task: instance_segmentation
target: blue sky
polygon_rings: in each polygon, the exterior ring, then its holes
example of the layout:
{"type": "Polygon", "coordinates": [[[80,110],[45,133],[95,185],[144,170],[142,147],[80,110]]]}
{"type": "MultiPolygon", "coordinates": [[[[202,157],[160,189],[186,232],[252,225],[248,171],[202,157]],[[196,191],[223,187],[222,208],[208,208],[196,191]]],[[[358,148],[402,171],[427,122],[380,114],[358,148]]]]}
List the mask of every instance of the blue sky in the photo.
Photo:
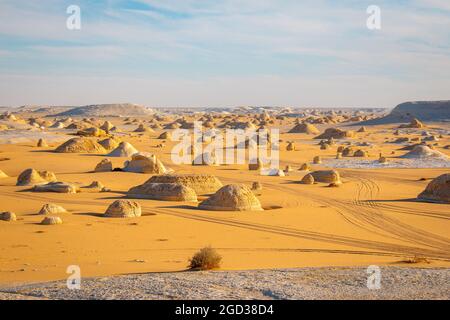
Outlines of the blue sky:
{"type": "Polygon", "coordinates": [[[0,105],[48,104],[69,105],[116,102],[132,102],[155,106],[225,106],[238,105],[339,106],[392,107],[403,101],[449,99],[450,71],[450,0],[337,1],[265,0],[135,0],[56,1],[1,0],[0,5],[0,105]],[[73,3],[81,7],[82,30],[70,31],[66,29],[66,8],[73,3]],[[382,30],[373,31],[366,29],[367,7],[373,3],[381,8],[382,30]]]}

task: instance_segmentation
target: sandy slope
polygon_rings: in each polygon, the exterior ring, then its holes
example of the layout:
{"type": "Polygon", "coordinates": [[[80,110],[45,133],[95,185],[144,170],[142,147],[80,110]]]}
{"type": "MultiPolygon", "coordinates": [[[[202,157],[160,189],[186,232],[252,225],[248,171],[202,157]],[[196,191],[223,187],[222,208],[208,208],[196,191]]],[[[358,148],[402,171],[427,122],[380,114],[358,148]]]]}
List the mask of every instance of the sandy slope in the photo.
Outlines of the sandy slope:
{"type": "MultiPolygon", "coordinates": [[[[450,205],[411,202],[425,187],[429,181],[419,181],[420,178],[435,178],[449,169],[340,169],[344,182],[342,188],[328,188],[322,184],[308,186],[297,183],[305,173],[296,171],[285,177],[262,177],[243,166],[197,167],[172,165],[170,159],[171,141],[162,150],[155,148],[159,131],[153,134],[125,139],[141,150],[156,153],[163,162],[180,173],[213,173],[225,184],[239,182],[250,184],[255,181],[262,182],[264,189],[260,198],[265,212],[210,212],[197,210],[193,204],[147,200],[138,200],[144,209],[142,218],[121,220],[105,218],[101,215],[113,200],[121,197],[130,188],[146,181],[150,175],[117,172],[105,173],[90,173],[103,156],[89,155],[57,154],[36,148],[31,144],[0,145],[0,156],[12,159],[0,162],[0,169],[12,177],[0,180],[0,195],[1,211],[14,211],[19,217],[18,221],[10,223],[0,221],[0,284],[11,285],[16,283],[65,279],[68,265],[80,265],[83,277],[149,272],[179,271],[186,268],[188,258],[201,247],[211,245],[223,255],[223,270],[288,268],[330,266],[405,265],[402,260],[414,256],[426,257],[431,263],[414,265],[428,267],[450,267],[450,205]],[[89,183],[97,179],[113,191],[107,193],[77,194],[30,193],[23,187],[15,187],[16,176],[28,167],[54,171],[60,181],[89,183]],[[48,227],[39,225],[43,217],[35,215],[43,205],[50,202],[64,206],[70,212],[61,215],[64,225],[48,227]]],[[[320,150],[310,136],[299,134],[282,134],[283,141],[295,140],[299,150],[291,152],[281,151],[282,167],[290,163],[296,170],[302,162],[310,162],[315,154],[334,159],[336,146],[327,151],[320,150]]],[[[377,147],[367,149],[374,161],[380,152],[387,156],[401,146],[392,144],[381,144],[385,137],[393,137],[387,127],[370,128],[372,132],[359,134],[357,140],[373,142],[377,147]]],[[[127,159],[110,158],[117,168],[127,159]]],[[[450,143],[447,135],[439,144],[443,146],[450,143]]],[[[449,156],[449,150],[438,149],[449,156]]]]}

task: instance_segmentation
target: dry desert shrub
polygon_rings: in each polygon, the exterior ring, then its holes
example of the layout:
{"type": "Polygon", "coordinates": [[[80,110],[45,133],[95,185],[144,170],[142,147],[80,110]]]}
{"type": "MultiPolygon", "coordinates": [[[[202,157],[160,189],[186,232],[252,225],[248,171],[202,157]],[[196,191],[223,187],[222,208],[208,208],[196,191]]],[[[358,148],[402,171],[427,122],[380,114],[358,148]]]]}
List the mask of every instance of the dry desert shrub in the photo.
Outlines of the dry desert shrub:
{"type": "Polygon", "coordinates": [[[415,257],[408,258],[401,262],[403,262],[409,264],[413,264],[424,263],[428,264],[430,263],[428,259],[424,258],[425,257],[413,256],[415,257]]]}
{"type": "Polygon", "coordinates": [[[192,270],[210,270],[219,268],[221,263],[222,259],[221,255],[214,249],[209,246],[203,248],[196,253],[194,255],[190,260],[189,267],[192,270]]]}

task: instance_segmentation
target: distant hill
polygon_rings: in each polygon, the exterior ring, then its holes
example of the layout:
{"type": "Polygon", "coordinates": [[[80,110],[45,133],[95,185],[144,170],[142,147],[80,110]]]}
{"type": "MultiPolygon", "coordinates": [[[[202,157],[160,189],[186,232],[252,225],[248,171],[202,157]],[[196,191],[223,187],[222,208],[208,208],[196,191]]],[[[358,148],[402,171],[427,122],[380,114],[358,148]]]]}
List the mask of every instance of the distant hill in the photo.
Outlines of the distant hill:
{"type": "Polygon", "coordinates": [[[112,116],[143,116],[153,114],[153,110],[140,105],[126,103],[124,104],[109,104],[91,105],[79,107],[74,108],[54,115],[52,116],[80,116],[89,117],[112,116]]]}
{"type": "Polygon", "coordinates": [[[409,102],[403,103],[394,108],[390,114],[384,117],[372,120],[361,122],[360,125],[369,125],[410,122],[412,119],[416,118],[422,121],[450,121],[450,99],[445,101],[427,101],[409,102]]]}

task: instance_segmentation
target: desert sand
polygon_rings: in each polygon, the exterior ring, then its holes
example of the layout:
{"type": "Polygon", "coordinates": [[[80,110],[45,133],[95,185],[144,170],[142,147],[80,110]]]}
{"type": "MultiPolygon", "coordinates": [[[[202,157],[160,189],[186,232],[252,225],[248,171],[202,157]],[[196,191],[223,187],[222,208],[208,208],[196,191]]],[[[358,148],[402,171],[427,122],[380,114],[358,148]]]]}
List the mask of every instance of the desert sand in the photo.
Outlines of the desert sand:
{"type": "MultiPolygon", "coordinates": [[[[450,172],[450,123],[425,121],[425,128],[399,128],[401,123],[371,124],[367,121],[377,117],[367,112],[356,112],[346,117],[340,114],[308,110],[289,117],[247,111],[238,116],[218,112],[214,117],[204,113],[143,114],[137,110],[131,117],[100,117],[96,106],[93,117],[84,108],[47,118],[39,114],[40,123],[30,132],[29,118],[35,116],[31,110],[1,119],[8,128],[0,133],[0,170],[6,175],[0,178],[0,212],[14,212],[17,221],[0,221],[0,286],[7,287],[23,284],[67,279],[66,269],[70,265],[80,265],[82,277],[99,277],[152,272],[172,272],[186,270],[189,258],[202,247],[211,246],[223,256],[222,271],[325,267],[366,267],[370,265],[403,267],[450,268],[450,203],[416,201],[433,179],[450,172]],[[161,201],[153,195],[126,198],[130,189],[143,185],[160,171],[123,170],[132,158],[129,152],[113,152],[98,144],[104,137],[79,137],[90,141],[76,147],[74,153],[54,152],[61,144],[75,137],[82,123],[99,128],[108,120],[116,129],[108,132],[134,152],[156,155],[155,168],[169,168],[174,174],[208,174],[216,177],[224,185],[244,185],[247,193],[255,182],[259,183],[252,205],[244,208],[260,208],[264,210],[213,211],[201,204],[210,196],[197,191],[197,201],[161,201]],[[251,126],[257,127],[280,128],[280,168],[291,167],[281,176],[261,175],[259,170],[249,170],[248,164],[230,165],[205,165],[173,164],[170,152],[177,143],[167,134],[160,136],[178,126],[188,128],[195,119],[217,128],[251,126]],[[58,181],[66,183],[75,193],[33,192],[30,185],[16,185],[18,176],[29,168],[54,173],[58,181]],[[142,213],[125,219],[105,215],[109,205],[121,199],[137,202],[142,213]],[[300,183],[305,175],[320,170],[338,170],[340,181],[300,183]],[[439,156],[401,158],[412,150],[401,150],[407,146],[423,142],[429,145],[439,156]],[[59,205],[66,210],[51,215],[61,219],[61,225],[43,225],[42,207],[47,204],[59,205]],[[303,122],[313,123],[320,133],[313,130],[291,130],[303,122]],[[329,128],[341,128],[336,137],[320,136],[329,128]],[[352,156],[342,156],[342,150],[350,145],[354,148],[352,156]],[[93,181],[101,183],[102,188],[87,188],[93,181]],[[300,170],[304,163],[311,167],[311,171],[300,170]],[[313,165],[313,158],[321,157],[321,163],[313,165]],[[94,170],[103,161],[102,170],[94,170]],[[41,137],[46,143],[37,145],[41,137]],[[141,123],[143,130],[135,132],[141,123]],[[286,148],[290,142],[296,148],[286,148]],[[401,142],[394,142],[399,138],[406,138],[401,142]],[[361,120],[366,122],[361,130],[361,120]]],[[[178,189],[177,193],[187,192],[168,185],[165,190],[178,189]]],[[[145,192],[157,192],[158,188],[151,186],[145,192]]],[[[171,198],[165,193],[163,200],[171,198]]]]}

